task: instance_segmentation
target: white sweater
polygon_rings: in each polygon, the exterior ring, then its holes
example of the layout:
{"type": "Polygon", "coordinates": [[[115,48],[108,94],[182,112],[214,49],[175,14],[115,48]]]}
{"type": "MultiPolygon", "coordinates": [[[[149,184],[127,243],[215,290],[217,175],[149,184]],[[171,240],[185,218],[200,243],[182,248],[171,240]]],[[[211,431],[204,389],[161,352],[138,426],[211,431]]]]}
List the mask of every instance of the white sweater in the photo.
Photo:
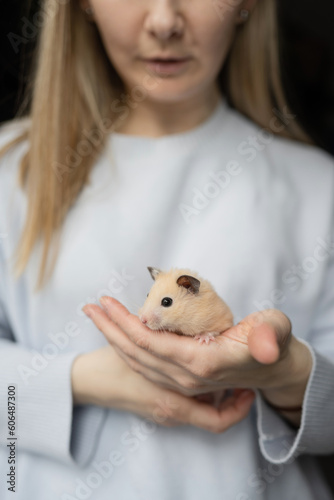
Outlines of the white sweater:
{"type": "MultiPolygon", "coordinates": [[[[332,498],[318,473],[313,455],[334,453],[334,164],[331,156],[319,149],[267,134],[222,100],[208,120],[190,131],[157,138],[113,134],[92,173],[91,184],[87,185],[68,214],[64,228],[61,248],[53,276],[42,291],[34,293],[40,256],[37,247],[22,278],[14,280],[10,259],[25,221],[26,196],[17,186],[18,162],[28,144],[21,144],[3,158],[0,165],[0,433],[0,496],[2,500],[71,500],[75,499],[122,500],[316,500],[326,500],[332,498]],[[253,311],[271,307],[279,308],[291,319],[294,335],[306,343],[313,355],[313,366],[304,401],[301,427],[296,431],[265,402],[259,392],[247,418],[219,435],[190,426],[164,427],[147,421],[131,413],[94,406],[73,406],[70,375],[72,362],[78,354],[107,345],[107,341],[81,310],[85,303],[97,302],[102,295],[114,296],[136,314],[152,283],[146,266],[191,268],[209,280],[231,308],[237,322],[253,311]],[[7,389],[10,384],[16,386],[16,441],[8,440],[7,389]],[[10,442],[15,458],[15,496],[8,488],[10,442]]],[[[1,130],[1,145],[17,132],[1,130]]]]}

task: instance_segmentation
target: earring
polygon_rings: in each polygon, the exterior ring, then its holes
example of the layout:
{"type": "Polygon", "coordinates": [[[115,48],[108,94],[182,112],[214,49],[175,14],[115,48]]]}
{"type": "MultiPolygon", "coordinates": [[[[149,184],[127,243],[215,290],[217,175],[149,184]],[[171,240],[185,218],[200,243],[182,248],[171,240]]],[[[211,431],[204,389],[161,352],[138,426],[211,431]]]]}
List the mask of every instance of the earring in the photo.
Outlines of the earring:
{"type": "Polygon", "coordinates": [[[249,11],[245,9],[242,9],[239,14],[242,20],[245,22],[248,20],[249,15],[249,11]]]}

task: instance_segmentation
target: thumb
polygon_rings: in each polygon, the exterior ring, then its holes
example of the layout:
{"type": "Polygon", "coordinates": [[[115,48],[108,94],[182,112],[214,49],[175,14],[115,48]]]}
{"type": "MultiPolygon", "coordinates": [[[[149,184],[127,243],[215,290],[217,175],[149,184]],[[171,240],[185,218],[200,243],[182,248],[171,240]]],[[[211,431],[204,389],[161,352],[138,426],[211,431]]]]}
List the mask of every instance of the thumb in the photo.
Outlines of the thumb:
{"type": "Polygon", "coordinates": [[[277,338],[274,327],[268,323],[264,323],[255,327],[250,331],[248,339],[248,345],[250,353],[258,362],[265,364],[269,364],[273,363],[277,361],[280,355],[280,350],[277,342],[277,338]]]}
{"type": "Polygon", "coordinates": [[[238,325],[247,337],[248,348],[251,355],[259,362],[265,364],[275,363],[286,350],[291,339],[291,332],[292,326],[290,320],[282,311],[275,309],[269,309],[252,313],[239,323],[238,325]]]}

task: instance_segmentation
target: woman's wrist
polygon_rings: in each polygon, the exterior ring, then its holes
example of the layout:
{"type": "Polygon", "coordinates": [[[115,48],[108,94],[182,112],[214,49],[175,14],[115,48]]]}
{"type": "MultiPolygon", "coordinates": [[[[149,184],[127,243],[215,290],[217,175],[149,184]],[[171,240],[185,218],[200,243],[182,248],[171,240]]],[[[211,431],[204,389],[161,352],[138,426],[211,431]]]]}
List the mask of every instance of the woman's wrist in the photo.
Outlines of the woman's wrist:
{"type": "MultiPolygon", "coordinates": [[[[72,365],[72,374],[71,372],[73,405],[77,405],[94,404],[102,406],[106,402],[102,401],[101,394],[104,385],[100,380],[100,374],[97,368],[99,351],[99,350],[81,354],[77,357],[76,357],[72,365]]],[[[113,386],[110,382],[108,394],[110,394],[110,390],[113,386]]]]}
{"type": "Polygon", "coordinates": [[[121,408],[124,402],[124,395],[126,395],[127,379],[127,375],[133,372],[119,356],[111,345],[106,346],[93,351],[81,354],[75,358],[72,364],[71,378],[73,403],[75,405],[93,404],[99,406],[110,408],[110,407],[121,408]]]}
{"type": "Polygon", "coordinates": [[[288,349],[287,355],[281,361],[277,363],[277,373],[275,386],[269,388],[259,389],[265,400],[285,417],[293,423],[298,424],[300,420],[301,409],[307,385],[312,368],[312,356],[307,346],[292,336],[288,349]]]}

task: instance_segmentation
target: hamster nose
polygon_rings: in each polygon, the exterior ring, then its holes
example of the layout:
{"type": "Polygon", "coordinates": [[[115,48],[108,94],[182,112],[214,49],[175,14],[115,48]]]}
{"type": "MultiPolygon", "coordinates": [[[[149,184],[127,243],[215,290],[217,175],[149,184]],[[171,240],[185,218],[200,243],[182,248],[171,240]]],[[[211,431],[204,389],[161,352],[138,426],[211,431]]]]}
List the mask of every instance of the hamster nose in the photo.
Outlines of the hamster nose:
{"type": "Polygon", "coordinates": [[[143,324],[146,324],[147,322],[147,318],[143,316],[140,318],[140,319],[143,324]]]}

